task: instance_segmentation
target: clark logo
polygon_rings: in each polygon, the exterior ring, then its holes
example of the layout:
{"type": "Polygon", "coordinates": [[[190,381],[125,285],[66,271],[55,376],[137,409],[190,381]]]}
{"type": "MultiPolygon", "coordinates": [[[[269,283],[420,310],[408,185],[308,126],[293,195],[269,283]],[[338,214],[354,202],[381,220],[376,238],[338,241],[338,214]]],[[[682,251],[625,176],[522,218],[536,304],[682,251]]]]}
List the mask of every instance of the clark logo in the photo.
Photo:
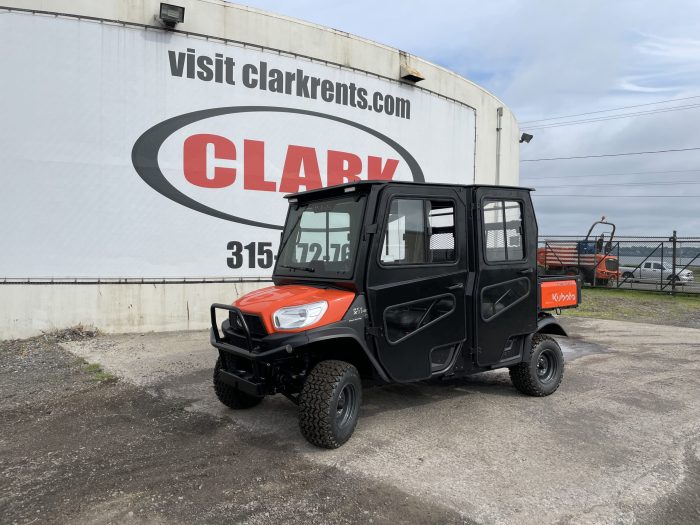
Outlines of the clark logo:
{"type": "Polygon", "coordinates": [[[422,170],[415,159],[397,142],[371,128],[337,116],[291,108],[259,106],[243,106],[210,109],[184,114],[159,123],[141,135],[132,148],[132,162],[137,173],[150,187],[171,200],[198,212],[222,219],[261,228],[282,229],[280,225],[269,223],[270,209],[280,207],[279,193],[291,193],[362,180],[403,180],[424,181],[422,170]]]}
{"type": "MultiPolygon", "coordinates": [[[[243,143],[243,187],[248,190],[294,193],[323,187],[321,166],[316,148],[307,146],[287,145],[280,183],[266,179],[265,166],[265,155],[266,145],[264,141],[245,139],[243,143]]],[[[238,175],[238,168],[220,166],[223,161],[237,161],[239,150],[234,142],[220,135],[206,134],[197,134],[189,137],[184,141],[183,156],[184,177],[192,184],[208,188],[222,188],[234,184],[238,175]]],[[[364,170],[363,159],[356,154],[328,149],[325,155],[326,159],[326,186],[359,181],[364,170]]],[[[366,158],[366,171],[368,180],[391,180],[399,163],[397,159],[385,159],[371,155],[366,158]]]]}

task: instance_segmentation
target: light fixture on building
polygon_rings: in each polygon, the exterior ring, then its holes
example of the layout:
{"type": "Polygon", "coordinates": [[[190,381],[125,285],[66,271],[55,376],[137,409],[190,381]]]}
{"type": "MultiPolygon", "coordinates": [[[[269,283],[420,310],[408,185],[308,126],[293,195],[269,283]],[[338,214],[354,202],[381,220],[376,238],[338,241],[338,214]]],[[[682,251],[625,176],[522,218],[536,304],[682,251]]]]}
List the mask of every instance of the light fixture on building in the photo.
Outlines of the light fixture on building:
{"type": "Polygon", "coordinates": [[[522,133],[519,143],[528,143],[533,139],[533,135],[531,134],[526,133],[522,133]]]}
{"type": "Polygon", "coordinates": [[[163,24],[169,28],[174,28],[176,24],[184,22],[184,18],[185,8],[183,7],[165,3],[161,3],[159,17],[163,24]]]}

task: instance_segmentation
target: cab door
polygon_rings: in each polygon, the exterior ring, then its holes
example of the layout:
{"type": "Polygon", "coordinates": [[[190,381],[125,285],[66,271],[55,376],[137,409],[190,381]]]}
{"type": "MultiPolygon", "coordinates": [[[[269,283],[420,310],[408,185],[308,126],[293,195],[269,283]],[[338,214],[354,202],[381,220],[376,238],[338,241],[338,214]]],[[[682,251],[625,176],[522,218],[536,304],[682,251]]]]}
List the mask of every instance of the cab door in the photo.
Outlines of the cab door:
{"type": "Polygon", "coordinates": [[[448,368],[454,360],[466,336],[465,289],[467,272],[466,241],[466,190],[462,188],[448,188],[398,185],[384,188],[380,196],[381,200],[376,219],[378,228],[371,246],[367,267],[367,294],[371,326],[369,330],[373,337],[379,360],[393,380],[401,382],[425,379],[448,368]]]}
{"type": "Polygon", "coordinates": [[[491,187],[483,187],[475,191],[474,223],[478,225],[477,234],[479,249],[476,292],[474,296],[477,328],[476,361],[479,366],[487,366],[518,356],[520,352],[518,335],[531,333],[536,331],[538,302],[536,266],[537,226],[528,190],[491,187]]]}

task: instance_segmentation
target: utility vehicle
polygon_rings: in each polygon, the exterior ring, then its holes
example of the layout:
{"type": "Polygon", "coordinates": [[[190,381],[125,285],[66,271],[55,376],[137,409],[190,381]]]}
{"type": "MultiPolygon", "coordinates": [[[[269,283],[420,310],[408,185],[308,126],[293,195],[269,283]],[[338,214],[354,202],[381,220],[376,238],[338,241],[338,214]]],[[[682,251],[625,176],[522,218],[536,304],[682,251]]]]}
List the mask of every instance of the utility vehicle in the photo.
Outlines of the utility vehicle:
{"type": "Polygon", "coordinates": [[[211,344],[220,351],[214,372],[214,390],[222,403],[237,410],[255,406],[267,395],[282,394],[298,405],[301,433],[314,445],[334,449],[348,440],[356,426],[364,386],[456,377],[506,367],[516,389],[533,397],[553,394],[562,380],[564,361],[559,345],[549,334],[567,335],[548,310],[576,306],[580,300],[580,280],[568,276],[537,277],[537,226],[529,189],[498,186],[471,186],[375,181],[340,185],[287,196],[289,207],[272,278],[275,285],[245,295],[232,304],[211,305],[211,344]],[[220,327],[215,314],[223,310],[226,316],[220,327]]]}
{"type": "Polygon", "coordinates": [[[580,275],[585,283],[595,286],[613,286],[618,281],[620,273],[618,257],[612,255],[613,249],[613,242],[616,226],[603,218],[593,223],[583,241],[570,241],[546,240],[544,246],[539,248],[537,254],[537,262],[549,275],[580,275]],[[596,239],[592,234],[597,225],[610,226],[612,231],[603,231],[596,239]]]}

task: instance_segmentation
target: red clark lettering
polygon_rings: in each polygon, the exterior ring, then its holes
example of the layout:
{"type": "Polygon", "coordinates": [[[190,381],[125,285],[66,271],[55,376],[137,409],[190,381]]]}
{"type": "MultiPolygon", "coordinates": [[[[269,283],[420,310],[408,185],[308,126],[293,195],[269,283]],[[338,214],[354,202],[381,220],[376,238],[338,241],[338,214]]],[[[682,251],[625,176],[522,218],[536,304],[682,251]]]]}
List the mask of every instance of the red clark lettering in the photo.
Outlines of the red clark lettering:
{"type": "MultiPolygon", "coordinates": [[[[292,144],[287,147],[281,178],[279,184],[271,178],[266,178],[265,167],[265,145],[263,141],[245,139],[243,143],[242,154],[243,167],[241,175],[244,190],[291,193],[320,188],[325,185],[330,186],[362,180],[363,173],[367,180],[392,180],[400,160],[390,158],[386,159],[376,156],[367,156],[366,160],[353,153],[334,150],[327,150],[324,163],[320,164],[317,148],[292,144]]],[[[195,134],[185,140],[183,148],[183,166],[185,179],[194,185],[206,188],[222,188],[230,186],[235,183],[238,175],[236,168],[221,166],[219,161],[238,161],[236,145],[230,140],[219,135],[209,134],[195,134]]]]}

